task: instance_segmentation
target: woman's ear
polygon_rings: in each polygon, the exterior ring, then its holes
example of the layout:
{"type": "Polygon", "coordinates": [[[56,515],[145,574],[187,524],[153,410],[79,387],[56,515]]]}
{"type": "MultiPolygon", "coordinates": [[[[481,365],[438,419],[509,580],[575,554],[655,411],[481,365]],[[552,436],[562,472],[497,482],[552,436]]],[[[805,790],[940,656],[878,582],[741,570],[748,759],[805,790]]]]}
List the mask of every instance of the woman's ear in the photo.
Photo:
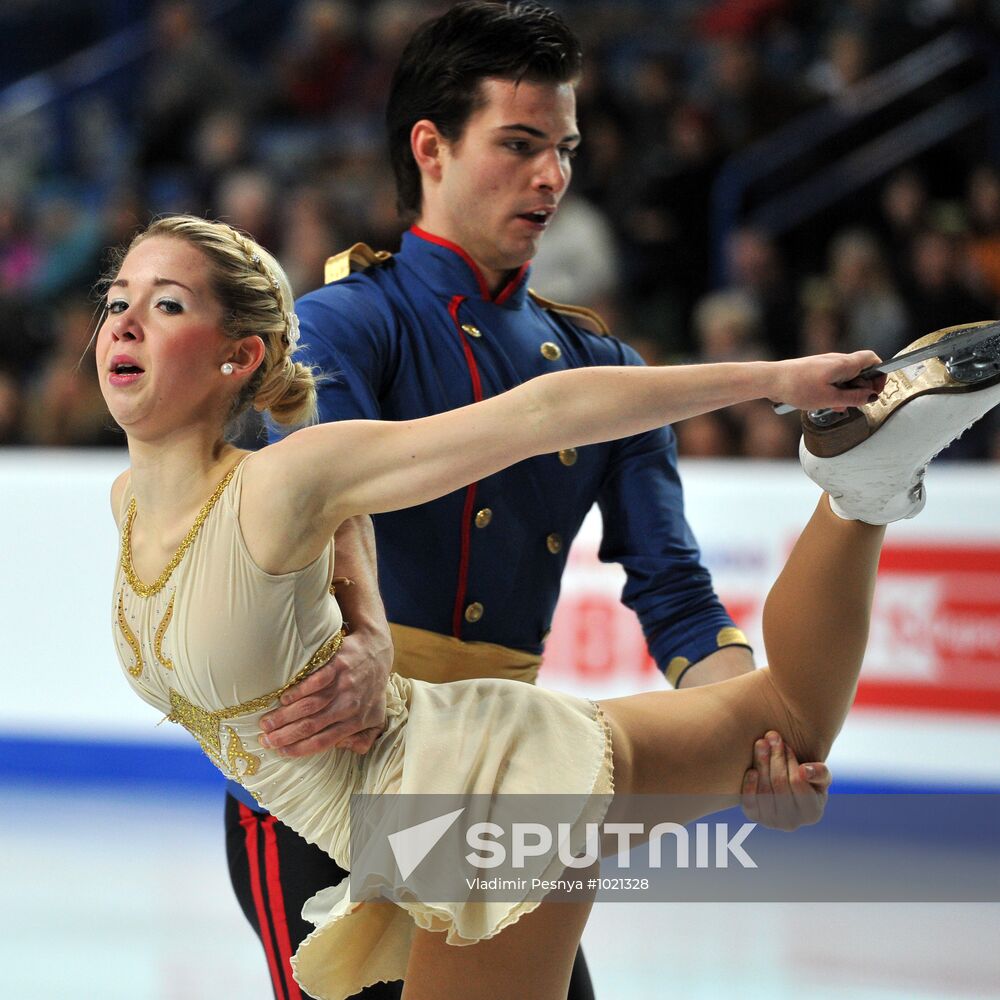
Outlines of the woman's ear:
{"type": "Polygon", "coordinates": [[[261,337],[254,335],[232,342],[226,361],[233,366],[233,372],[238,375],[248,376],[253,374],[263,361],[266,350],[264,343],[261,337]]]}

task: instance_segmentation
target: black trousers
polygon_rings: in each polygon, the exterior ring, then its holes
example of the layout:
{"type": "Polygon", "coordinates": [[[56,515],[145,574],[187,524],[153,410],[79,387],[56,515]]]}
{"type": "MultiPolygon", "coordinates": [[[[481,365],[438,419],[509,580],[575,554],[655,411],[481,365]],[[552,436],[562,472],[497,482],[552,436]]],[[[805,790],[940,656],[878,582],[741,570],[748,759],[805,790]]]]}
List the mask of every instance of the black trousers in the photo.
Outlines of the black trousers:
{"type": "MultiPolygon", "coordinates": [[[[226,845],[231,882],[243,912],[262,942],[276,1000],[312,1000],[292,979],[290,958],[300,943],[314,928],[300,916],[304,903],[319,890],[341,882],[348,875],[324,851],[306,841],[271,815],[254,811],[228,794],[225,805],[226,845]]],[[[583,953],[579,950],[576,957],[567,1000],[594,1000],[593,990],[583,953]]],[[[369,987],[355,995],[360,1000],[401,1000],[402,981],[369,987]]]]}

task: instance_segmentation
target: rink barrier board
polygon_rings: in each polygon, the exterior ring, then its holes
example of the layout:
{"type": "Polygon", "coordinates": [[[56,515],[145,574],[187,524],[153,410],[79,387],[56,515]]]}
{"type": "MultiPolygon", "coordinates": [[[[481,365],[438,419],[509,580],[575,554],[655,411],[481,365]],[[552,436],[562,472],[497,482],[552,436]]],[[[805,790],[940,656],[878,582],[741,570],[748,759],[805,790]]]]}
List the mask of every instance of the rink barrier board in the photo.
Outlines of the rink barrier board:
{"type": "MultiPolygon", "coordinates": [[[[991,736],[1000,706],[1000,471],[994,466],[942,466],[930,470],[927,507],[919,518],[891,526],[882,559],[871,641],[858,693],[858,706],[834,752],[839,775],[869,782],[924,779],[945,787],[969,784],[1000,785],[1000,736],[991,736]],[[869,731],[860,750],[853,722],[870,717],[893,719],[893,746],[883,749],[869,731]],[[941,734],[964,727],[969,734],[953,757],[940,753],[941,734]]],[[[5,513],[3,573],[0,577],[0,631],[6,691],[0,707],[0,735],[11,753],[7,775],[35,773],[18,747],[29,747],[41,775],[77,774],[70,746],[89,760],[92,746],[130,746],[142,781],[169,770],[159,755],[180,752],[185,734],[173,726],[155,726],[160,716],[135,698],[123,680],[111,641],[111,583],[118,543],[108,504],[109,485],[128,460],[122,451],[42,451],[0,448],[0,507],[5,513]]],[[[793,463],[695,462],[682,465],[688,516],[723,600],[763,661],[759,619],[763,597],[818,496],[793,463]]],[[[597,699],[664,687],[633,614],[620,604],[622,571],[597,559],[601,518],[593,511],[572,548],[540,683],[597,699]]],[[[111,764],[96,763],[92,772],[114,774],[111,764]]],[[[132,773],[119,761],[119,775],[132,773]]]]}

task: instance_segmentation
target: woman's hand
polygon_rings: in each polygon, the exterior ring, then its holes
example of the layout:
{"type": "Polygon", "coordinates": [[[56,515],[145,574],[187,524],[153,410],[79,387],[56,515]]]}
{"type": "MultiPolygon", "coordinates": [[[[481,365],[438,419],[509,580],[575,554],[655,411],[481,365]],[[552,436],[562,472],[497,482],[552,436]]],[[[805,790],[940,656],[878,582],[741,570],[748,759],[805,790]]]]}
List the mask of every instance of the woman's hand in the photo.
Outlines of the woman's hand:
{"type": "Polygon", "coordinates": [[[826,354],[777,362],[773,362],[774,387],[768,394],[773,401],[786,403],[802,410],[829,409],[839,411],[873,402],[886,383],[883,374],[870,381],[855,381],[863,370],[879,363],[881,359],[873,352],[865,350],[847,354],[826,354]]]}

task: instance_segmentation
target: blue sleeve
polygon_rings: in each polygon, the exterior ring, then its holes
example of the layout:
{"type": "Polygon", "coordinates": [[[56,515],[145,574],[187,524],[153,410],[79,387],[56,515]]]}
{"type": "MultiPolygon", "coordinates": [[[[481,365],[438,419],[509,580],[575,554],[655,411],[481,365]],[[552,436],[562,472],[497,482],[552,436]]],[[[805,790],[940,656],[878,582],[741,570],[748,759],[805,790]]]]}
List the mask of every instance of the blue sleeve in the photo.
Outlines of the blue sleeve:
{"type": "MultiPolygon", "coordinates": [[[[715,593],[710,574],[702,564],[698,544],[684,516],[683,493],[676,462],[676,438],[671,428],[664,428],[615,442],[598,501],[603,520],[603,536],[599,556],[602,561],[620,563],[628,575],[621,599],[639,618],[652,656],[664,673],[677,657],[692,665],[727,644],[740,644],[741,632],[722,632],[735,626],[715,593]]],[[[621,343],[619,364],[643,364],[639,356],[621,343]]],[[[673,676],[687,665],[674,663],[673,676]]]]}
{"type": "MultiPolygon", "coordinates": [[[[299,318],[301,350],[294,357],[304,363],[316,366],[321,374],[318,396],[318,420],[322,422],[350,419],[379,419],[381,415],[379,400],[381,389],[393,360],[392,341],[393,323],[380,290],[370,279],[358,275],[324,287],[299,299],[294,307],[299,318]]],[[[283,435],[283,430],[268,422],[268,435],[270,442],[283,435]]]]}

